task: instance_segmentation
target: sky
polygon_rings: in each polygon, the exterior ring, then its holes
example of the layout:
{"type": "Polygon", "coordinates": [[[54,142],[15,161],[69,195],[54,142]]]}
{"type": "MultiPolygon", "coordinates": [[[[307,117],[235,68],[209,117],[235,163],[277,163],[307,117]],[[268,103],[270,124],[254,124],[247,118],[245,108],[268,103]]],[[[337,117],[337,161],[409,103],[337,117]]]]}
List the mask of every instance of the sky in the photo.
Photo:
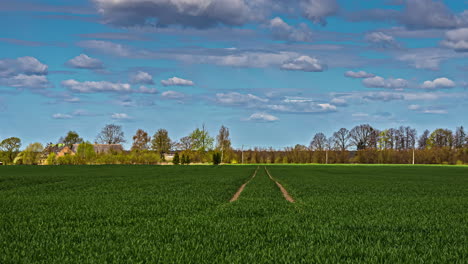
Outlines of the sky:
{"type": "Polygon", "coordinates": [[[86,140],[93,142],[102,127],[111,123],[121,125],[125,133],[128,148],[137,129],[144,129],[152,135],[160,128],[168,129],[171,139],[178,140],[204,124],[213,137],[222,125],[229,127],[234,148],[255,146],[281,148],[298,144],[308,145],[315,133],[322,132],[329,136],[342,127],[350,129],[355,125],[367,123],[379,129],[411,125],[421,134],[424,129],[451,128],[468,124],[468,0],[152,0],[1,0],[0,6],[0,139],[14,136],[22,139],[24,145],[34,142],[55,142],[70,130],[76,131],[86,140]]]}

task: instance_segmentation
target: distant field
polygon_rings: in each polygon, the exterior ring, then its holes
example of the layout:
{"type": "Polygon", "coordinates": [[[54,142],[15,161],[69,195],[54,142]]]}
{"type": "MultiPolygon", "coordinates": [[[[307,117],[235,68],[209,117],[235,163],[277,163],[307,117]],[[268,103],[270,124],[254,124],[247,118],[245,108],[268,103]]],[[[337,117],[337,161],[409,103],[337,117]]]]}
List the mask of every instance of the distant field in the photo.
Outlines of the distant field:
{"type": "Polygon", "coordinates": [[[467,263],[468,256],[468,168],[445,166],[314,166],[267,166],[269,173],[295,198],[295,204],[286,201],[276,184],[267,175],[263,166],[70,166],[0,167],[0,263],[121,263],[328,263],[361,262],[416,263],[467,263]],[[231,196],[250,179],[238,200],[230,203],[231,196]],[[257,167],[257,175],[252,178],[257,167]]]}

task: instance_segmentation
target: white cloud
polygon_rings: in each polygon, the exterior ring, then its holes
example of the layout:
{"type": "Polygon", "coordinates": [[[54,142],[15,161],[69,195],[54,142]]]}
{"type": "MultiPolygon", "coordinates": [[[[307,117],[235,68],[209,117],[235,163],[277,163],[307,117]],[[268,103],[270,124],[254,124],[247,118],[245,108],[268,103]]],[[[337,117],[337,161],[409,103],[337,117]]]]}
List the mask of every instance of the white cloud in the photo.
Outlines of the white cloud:
{"type": "Polygon", "coordinates": [[[452,88],[456,86],[455,82],[447,78],[443,77],[442,78],[438,78],[432,81],[425,81],[421,86],[422,88],[427,89],[435,89],[448,88],[452,88]]]}
{"type": "Polygon", "coordinates": [[[422,107],[421,106],[416,104],[411,104],[413,105],[409,105],[408,108],[410,110],[414,110],[412,111],[418,110],[422,107]]]}
{"type": "Polygon", "coordinates": [[[166,91],[161,94],[162,96],[163,97],[167,99],[177,100],[181,100],[186,98],[186,95],[183,93],[175,91],[166,91]]]}
{"type": "Polygon", "coordinates": [[[162,85],[167,86],[194,86],[195,84],[193,81],[180,78],[176,77],[173,77],[166,80],[162,80],[161,83],[162,85]]]}
{"type": "Polygon", "coordinates": [[[72,79],[68,80],[62,81],[61,85],[74,92],[84,93],[103,92],[131,92],[132,90],[130,84],[120,83],[114,83],[106,81],[90,81],[80,82],[72,79]]]}
{"type": "Polygon", "coordinates": [[[133,75],[131,79],[132,84],[133,83],[144,84],[154,84],[153,78],[149,73],[141,71],[139,71],[133,75]]]}
{"type": "Polygon", "coordinates": [[[16,59],[0,59],[0,85],[3,85],[18,88],[24,88],[39,89],[46,88],[50,86],[50,84],[46,76],[48,73],[48,66],[39,62],[36,58],[27,56],[25,57],[20,57],[16,59]]]}
{"type": "Polygon", "coordinates": [[[346,106],[348,105],[347,101],[343,98],[334,98],[329,102],[332,104],[338,106],[346,106]]]}
{"type": "Polygon", "coordinates": [[[353,78],[370,78],[375,76],[374,74],[365,72],[366,71],[359,71],[355,72],[351,71],[347,71],[345,74],[346,77],[353,78]]]}
{"type": "Polygon", "coordinates": [[[448,110],[444,108],[440,107],[436,107],[432,106],[425,107],[420,105],[412,104],[414,105],[409,105],[408,108],[409,110],[424,114],[448,114],[448,110]]]}
{"type": "Polygon", "coordinates": [[[269,21],[269,27],[272,32],[274,38],[279,40],[294,41],[310,41],[312,38],[312,32],[305,23],[300,24],[298,28],[294,28],[294,27],[289,25],[285,22],[279,17],[275,17],[269,21]]]}
{"type": "Polygon", "coordinates": [[[127,120],[132,119],[131,117],[124,113],[115,113],[111,115],[112,120],[113,119],[120,120],[127,120]]]}
{"type": "Polygon", "coordinates": [[[442,43],[443,46],[450,48],[458,52],[468,52],[468,26],[467,28],[463,28],[452,30],[446,32],[446,38],[442,43]]]}
{"type": "Polygon", "coordinates": [[[264,103],[268,102],[268,99],[258,97],[258,96],[251,94],[242,94],[235,92],[232,92],[228,93],[220,93],[216,94],[216,101],[221,104],[228,105],[255,105],[259,103],[264,103]]]}
{"type": "Polygon", "coordinates": [[[275,116],[265,113],[254,113],[247,119],[248,121],[265,122],[273,122],[279,120],[279,118],[275,116]]]}
{"type": "Polygon", "coordinates": [[[326,17],[336,14],[339,8],[338,4],[337,4],[336,0],[301,0],[300,5],[303,12],[304,17],[308,18],[308,19],[317,24],[326,25],[326,17]]]}
{"type": "Polygon", "coordinates": [[[398,47],[399,45],[398,44],[393,37],[389,35],[382,32],[370,32],[372,33],[368,33],[365,37],[366,41],[367,41],[378,47],[385,48],[394,47],[398,47]]]}
{"type": "Polygon", "coordinates": [[[387,79],[384,78],[379,76],[374,76],[376,77],[367,78],[362,81],[365,86],[369,88],[381,88],[396,89],[400,89],[404,88],[408,86],[408,81],[405,80],[400,78],[396,79],[391,78],[387,79]]]}
{"type": "Polygon", "coordinates": [[[72,116],[68,114],[56,113],[57,114],[53,114],[52,117],[52,118],[57,119],[71,119],[72,117],[72,116]]]}
{"type": "Polygon", "coordinates": [[[148,94],[154,94],[158,93],[157,89],[155,88],[149,88],[145,86],[140,86],[138,90],[139,93],[148,94]]]}
{"type": "Polygon", "coordinates": [[[90,57],[85,54],[80,54],[80,55],[69,60],[66,64],[68,66],[73,68],[84,69],[101,69],[103,68],[103,64],[100,60],[93,58],[90,57]]]}
{"type": "Polygon", "coordinates": [[[325,70],[326,69],[326,65],[322,64],[318,59],[307,56],[304,55],[294,59],[285,62],[281,65],[281,69],[286,70],[296,71],[317,72],[321,72],[325,70]]]}

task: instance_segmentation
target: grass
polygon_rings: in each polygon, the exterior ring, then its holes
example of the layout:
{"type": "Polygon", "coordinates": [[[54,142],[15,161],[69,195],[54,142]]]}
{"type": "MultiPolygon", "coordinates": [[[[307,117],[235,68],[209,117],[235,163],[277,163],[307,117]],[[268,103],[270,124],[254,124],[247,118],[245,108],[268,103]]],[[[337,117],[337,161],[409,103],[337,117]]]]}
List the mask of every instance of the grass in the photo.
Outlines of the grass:
{"type": "Polygon", "coordinates": [[[429,263],[465,263],[468,259],[468,171],[466,167],[400,166],[277,166],[268,167],[272,176],[280,182],[298,202],[293,204],[285,201],[275,183],[268,178],[263,167],[259,168],[257,175],[245,188],[238,201],[228,202],[239,187],[250,178],[257,166],[110,166],[0,167],[0,263],[205,263],[344,263],[348,262],[429,263]]]}

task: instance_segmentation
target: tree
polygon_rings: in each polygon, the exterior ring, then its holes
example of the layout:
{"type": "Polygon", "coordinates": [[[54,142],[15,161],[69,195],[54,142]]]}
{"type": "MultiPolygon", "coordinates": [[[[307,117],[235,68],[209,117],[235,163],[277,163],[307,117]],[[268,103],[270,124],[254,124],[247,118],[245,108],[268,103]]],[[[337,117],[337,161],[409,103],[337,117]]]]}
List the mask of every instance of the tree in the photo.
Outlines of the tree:
{"type": "Polygon", "coordinates": [[[43,148],[42,144],[38,143],[33,143],[29,145],[28,146],[21,154],[22,154],[22,160],[23,164],[32,165],[38,164],[38,158],[40,154],[43,150],[43,148]]]}
{"type": "Polygon", "coordinates": [[[15,137],[9,137],[11,138],[4,139],[0,144],[0,149],[5,152],[8,157],[8,162],[11,163],[12,163],[15,157],[21,146],[21,141],[19,138],[15,137]]]}
{"type": "Polygon", "coordinates": [[[454,137],[454,142],[453,144],[456,149],[464,148],[465,142],[468,138],[467,139],[466,134],[464,130],[463,126],[459,127],[457,127],[454,137]]]}
{"type": "Polygon", "coordinates": [[[327,141],[327,137],[322,133],[316,133],[314,137],[310,144],[310,148],[315,151],[322,151],[327,148],[326,147],[327,141]]]}
{"type": "Polygon", "coordinates": [[[213,144],[214,140],[212,137],[211,138],[205,128],[205,125],[203,124],[201,129],[198,128],[191,133],[190,136],[192,144],[192,149],[199,151],[204,152],[213,148],[213,144]]]}
{"type": "Polygon", "coordinates": [[[101,131],[98,135],[96,140],[98,143],[105,144],[118,144],[126,142],[124,138],[124,133],[121,126],[113,124],[107,124],[101,131]]]}
{"type": "Polygon", "coordinates": [[[136,133],[133,137],[133,141],[132,148],[130,149],[139,151],[143,150],[147,150],[149,146],[151,139],[148,135],[148,133],[141,129],[138,129],[136,133]]]}
{"type": "Polygon", "coordinates": [[[429,138],[428,142],[428,146],[432,148],[434,147],[439,148],[446,147],[451,148],[453,144],[453,135],[451,130],[445,129],[436,129],[436,130],[432,132],[429,138]]]}
{"type": "Polygon", "coordinates": [[[181,150],[185,151],[193,149],[192,148],[192,140],[190,136],[187,136],[180,139],[179,143],[177,143],[177,147],[181,150]]]}
{"type": "Polygon", "coordinates": [[[357,150],[362,150],[367,148],[372,145],[371,140],[373,136],[374,130],[370,125],[366,124],[362,125],[360,125],[353,128],[350,132],[350,136],[352,145],[356,146],[357,150]]]}
{"type": "Polygon", "coordinates": [[[160,129],[154,134],[152,142],[151,140],[153,150],[158,152],[163,160],[164,160],[164,153],[166,153],[170,151],[172,144],[170,137],[168,135],[168,131],[164,129],[160,129]]]}
{"type": "Polygon", "coordinates": [[[174,165],[179,165],[180,163],[180,161],[179,154],[176,152],[172,161],[174,165]]]}
{"type": "Polygon", "coordinates": [[[56,165],[56,154],[53,152],[49,154],[47,158],[47,165],[56,165]]]}
{"type": "Polygon", "coordinates": [[[221,152],[221,162],[223,162],[224,158],[224,153],[230,150],[231,148],[231,141],[229,137],[229,129],[227,128],[223,125],[220,129],[217,138],[217,147],[221,152]]]}
{"type": "Polygon", "coordinates": [[[214,152],[213,155],[213,165],[219,165],[221,162],[221,153],[217,152],[214,152]]]}
{"type": "Polygon", "coordinates": [[[342,128],[333,134],[333,140],[336,147],[342,151],[345,151],[349,146],[349,141],[350,137],[349,130],[345,128],[342,128]]]}
{"type": "Polygon", "coordinates": [[[418,141],[418,148],[421,150],[426,149],[428,141],[429,141],[430,131],[426,129],[421,136],[418,141]]]}
{"type": "Polygon", "coordinates": [[[94,160],[96,157],[96,153],[92,144],[88,142],[85,142],[78,145],[76,156],[80,158],[84,163],[88,163],[94,161],[94,160]]]}
{"type": "Polygon", "coordinates": [[[66,136],[65,138],[61,138],[59,141],[64,144],[70,148],[72,148],[74,144],[79,144],[83,142],[83,139],[79,137],[78,133],[74,131],[69,131],[66,136]]]}

